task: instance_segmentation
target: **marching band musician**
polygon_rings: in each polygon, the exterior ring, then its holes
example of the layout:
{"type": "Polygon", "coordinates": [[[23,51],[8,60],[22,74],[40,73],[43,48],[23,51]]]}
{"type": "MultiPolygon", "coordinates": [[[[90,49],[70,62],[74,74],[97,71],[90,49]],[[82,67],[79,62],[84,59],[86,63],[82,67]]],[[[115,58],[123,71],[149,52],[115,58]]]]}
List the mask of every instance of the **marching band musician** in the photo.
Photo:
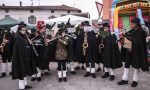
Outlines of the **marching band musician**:
{"type": "Polygon", "coordinates": [[[26,24],[22,23],[21,22],[18,26],[18,30],[15,36],[14,41],[13,52],[12,67],[12,79],[19,79],[19,88],[20,90],[24,90],[32,88],[32,87],[28,85],[27,80],[27,78],[26,77],[34,74],[37,73],[34,61],[31,58],[32,53],[31,55],[32,50],[31,52],[32,48],[31,48],[32,46],[30,45],[32,45],[30,40],[29,39],[26,34],[27,31],[26,24]]]}
{"type": "Polygon", "coordinates": [[[9,75],[11,75],[11,69],[12,65],[11,61],[12,57],[13,41],[13,37],[14,38],[12,34],[7,30],[9,29],[3,31],[7,31],[8,32],[4,32],[4,34],[2,42],[0,47],[2,56],[2,73],[0,77],[1,78],[5,77],[6,75],[7,63],[8,65],[9,75]]]}
{"type": "Polygon", "coordinates": [[[55,43],[56,48],[55,53],[55,59],[58,63],[58,69],[57,67],[58,71],[58,82],[63,82],[61,81],[67,82],[67,74],[66,76],[67,72],[67,67],[68,55],[68,51],[67,46],[68,48],[68,43],[69,37],[65,35],[66,33],[65,29],[60,28],[56,34],[54,38],[56,38],[52,41],[48,43],[50,44],[51,43],[55,43]]]}
{"type": "Polygon", "coordinates": [[[46,59],[48,63],[51,62],[56,62],[55,57],[55,51],[56,47],[55,43],[47,43],[47,41],[52,39],[53,37],[54,39],[54,32],[52,29],[48,35],[46,35],[45,42],[45,46],[44,59],[46,59]]]}
{"type": "Polygon", "coordinates": [[[104,78],[110,77],[109,80],[112,81],[116,78],[115,77],[114,69],[119,68],[121,68],[122,64],[120,57],[120,53],[117,40],[116,36],[113,34],[111,36],[110,32],[109,25],[108,23],[104,23],[103,26],[104,27],[104,31],[99,33],[101,34],[103,38],[103,43],[102,41],[103,47],[102,54],[103,58],[102,59],[103,66],[105,67],[104,70],[105,74],[104,72],[104,75],[101,77],[104,78]]]}
{"type": "Polygon", "coordinates": [[[95,71],[97,72],[101,71],[101,69],[100,65],[102,61],[102,47],[99,47],[99,45],[100,45],[102,40],[102,36],[100,34],[101,31],[103,31],[103,23],[102,22],[98,24],[99,26],[99,31],[96,35],[97,41],[97,46],[96,44],[98,51],[97,49],[98,59],[96,62],[98,66],[97,70],[95,71]]]}
{"type": "MultiPolygon", "coordinates": [[[[84,61],[86,64],[86,75],[85,73],[84,77],[89,77],[90,75],[94,78],[96,78],[95,69],[95,61],[97,60],[97,56],[95,45],[96,47],[96,35],[94,31],[92,30],[88,30],[90,31],[81,31],[81,32],[78,37],[77,40],[77,44],[78,42],[77,48],[79,55],[78,59],[80,60],[78,61],[84,61]]],[[[84,26],[90,26],[88,21],[85,21],[84,24],[84,26]]]]}
{"type": "MultiPolygon", "coordinates": [[[[69,38],[68,42],[69,40],[68,45],[68,65],[70,65],[71,73],[72,74],[76,74],[74,66],[74,63],[76,59],[75,51],[76,49],[76,36],[72,34],[74,34],[74,32],[69,32],[69,29],[68,32],[69,33],[67,33],[69,37],[69,38]]],[[[72,28],[71,24],[69,23],[67,23],[66,26],[67,29],[70,28],[72,28]]]]}
{"type": "Polygon", "coordinates": [[[34,28],[32,28],[32,36],[29,38],[32,40],[33,44],[34,45],[36,50],[37,50],[38,56],[35,54],[33,54],[33,59],[35,63],[37,68],[37,72],[39,73],[32,75],[31,81],[36,81],[34,80],[41,81],[41,72],[42,66],[43,62],[42,64],[43,60],[44,46],[44,39],[40,33],[41,32],[39,32],[34,28]]]}
{"type": "Polygon", "coordinates": [[[126,33],[125,38],[126,38],[124,44],[124,47],[127,49],[126,54],[125,66],[123,75],[122,80],[118,82],[118,85],[123,85],[128,84],[128,79],[129,69],[131,65],[134,69],[133,77],[133,81],[131,85],[131,87],[135,87],[138,86],[139,70],[140,69],[144,71],[148,71],[148,62],[147,53],[146,38],[146,34],[144,30],[143,31],[141,24],[140,25],[140,20],[139,18],[135,18],[131,21],[131,25],[132,29],[128,32],[126,33]],[[126,43],[128,42],[133,42],[131,43],[126,43]],[[125,47],[126,44],[127,47],[125,47]],[[129,45],[130,44],[132,45],[129,45]]]}
{"type": "Polygon", "coordinates": [[[77,61],[76,59],[77,63],[77,66],[74,68],[77,70],[81,70],[79,69],[85,70],[84,61],[83,59],[85,58],[81,57],[80,57],[79,50],[78,50],[80,46],[81,45],[77,45],[79,44],[78,40],[79,41],[78,39],[80,35],[80,32],[81,34],[84,30],[83,25],[84,27],[84,22],[82,22],[82,23],[77,26],[79,27],[76,27],[76,34],[77,38],[76,43],[76,54],[75,52],[76,56],[77,61]],[[80,59],[78,58],[82,58],[82,60],[78,60],[80,59]]]}
{"type": "MultiPolygon", "coordinates": [[[[44,55],[43,53],[45,53],[46,48],[45,48],[45,44],[43,49],[45,50],[43,50],[44,52],[40,54],[43,54],[40,56],[43,56],[42,59],[43,57],[42,64],[42,69],[41,67],[42,71],[42,74],[45,75],[49,75],[49,60],[44,58],[44,55]]],[[[40,29],[39,32],[39,33],[44,40],[44,43],[47,37],[46,36],[46,32],[47,28],[46,25],[42,24],[40,29]]]]}

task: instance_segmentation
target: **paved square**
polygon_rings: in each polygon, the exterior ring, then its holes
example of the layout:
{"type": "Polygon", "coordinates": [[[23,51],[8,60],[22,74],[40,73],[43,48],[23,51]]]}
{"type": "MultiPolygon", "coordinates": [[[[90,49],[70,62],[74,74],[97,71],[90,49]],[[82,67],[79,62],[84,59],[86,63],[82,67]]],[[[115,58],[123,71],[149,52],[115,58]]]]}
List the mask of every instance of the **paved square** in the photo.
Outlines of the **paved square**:
{"type": "MultiPolygon", "coordinates": [[[[131,88],[130,85],[132,83],[132,79],[133,69],[130,69],[130,71],[129,76],[130,80],[128,85],[120,86],[117,85],[117,82],[122,79],[121,78],[123,73],[123,68],[115,70],[116,75],[116,79],[113,81],[109,81],[109,79],[103,79],[100,77],[104,74],[102,72],[96,73],[98,78],[94,79],[91,77],[86,77],[88,78],[83,77],[85,73],[85,71],[81,70],[80,71],[76,71],[77,73],[77,75],[72,75],[69,71],[67,75],[68,77],[68,82],[58,82],[57,77],[57,70],[56,72],[57,64],[55,63],[51,63],[50,66],[51,72],[50,70],[50,75],[48,76],[43,77],[41,82],[37,82],[37,81],[32,82],[30,81],[31,77],[28,78],[29,84],[33,86],[33,89],[30,90],[150,90],[150,72],[144,72],[142,73],[140,72],[139,86],[135,88],[131,88]]],[[[18,81],[16,80],[12,80],[10,76],[7,76],[7,77],[0,79],[0,90],[18,90],[18,81]]],[[[0,65],[0,72],[1,70],[1,63],[0,65]]]]}

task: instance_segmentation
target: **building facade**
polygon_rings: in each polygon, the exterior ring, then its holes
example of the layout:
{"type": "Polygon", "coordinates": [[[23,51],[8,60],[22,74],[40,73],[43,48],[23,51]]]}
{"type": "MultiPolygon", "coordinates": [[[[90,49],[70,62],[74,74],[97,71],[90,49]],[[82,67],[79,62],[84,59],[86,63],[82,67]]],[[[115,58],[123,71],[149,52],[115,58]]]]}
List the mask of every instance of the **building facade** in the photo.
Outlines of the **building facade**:
{"type": "Polygon", "coordinates": [[[5,17],[9,16],[19,21],[24,21],[26,23],[31,24],[35,24],[39,21],[46,20],[62,16],[67,14],[71,14],[81,16],[88,17],[88,14],[86,13],[82,13],[82,11],[80,9],[64,5],[56,6],[22,6],[20,3],[20,6],[6,6],[4,5],[0,6],[0,19],[1,19],[5,17]]]}
{"type": "Polygon", "coordinates": [[[114,0],[103,0],[103,10],[104,8],[103,12],[103,16],[102,17],[103,21],[109,21],[110,15],[111,15],[112,1],[114,0]]]}

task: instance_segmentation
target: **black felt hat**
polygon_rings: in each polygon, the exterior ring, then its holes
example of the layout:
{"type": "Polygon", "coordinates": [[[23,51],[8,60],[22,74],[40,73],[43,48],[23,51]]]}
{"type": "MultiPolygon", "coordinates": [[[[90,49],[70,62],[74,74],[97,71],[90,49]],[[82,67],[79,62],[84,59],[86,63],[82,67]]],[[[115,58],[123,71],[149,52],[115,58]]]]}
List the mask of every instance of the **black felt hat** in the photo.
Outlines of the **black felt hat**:
{"type": "Polygon", "coordinates": [[[108,23],[103,23],[103,27],[110,27],[108,23]]]}
{"type": "Polygon", "coordinates": [[[89,21],[84,21],[83,24],[89,26],[90,26],[89,21]]]}
{"type": "Polygon", "coordinates": [[[19,23],[18,26],[22,26],[26,27],[27,26],[23,21],[19,23]]]}

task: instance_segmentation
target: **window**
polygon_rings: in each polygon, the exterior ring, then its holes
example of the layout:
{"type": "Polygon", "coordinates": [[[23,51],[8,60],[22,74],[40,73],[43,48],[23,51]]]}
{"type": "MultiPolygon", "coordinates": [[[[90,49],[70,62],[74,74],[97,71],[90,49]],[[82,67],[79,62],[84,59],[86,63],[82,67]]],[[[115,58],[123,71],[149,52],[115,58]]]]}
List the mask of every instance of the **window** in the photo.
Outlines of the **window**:
{"type": "Polygon", "coordinates": [[[30,10],[30,13],[34,13],[34,10],[30,10]]]}
{"type": "Polygon", "coordinates": [[[28,18],[28,23],[31,24],[36,24],[36,17],[35,16],[31,16],[29,17],[28,18]]]}
{"type": "Polygon", "coordinates": [[[48,18],[48,19],[52,19],[57,17],[53,15],[49,17],[48,18]]]}
{"type": "Polygon", "coordinates": [[[61,18],[63,16],[65,16],[65,14],[61,14],[61,18]]]}
{"type": "Polygon", "coordinates": [[[54,10],[51,10],[51,13],[54,13],[54,10]]]}
{"type": "Polygon", "coordinates": [[[10,15],[5,15],[5,17],[10,17],[10,15]]]}
{"type": "Polygon", "coordinates": [[[7,13],[9,13],[9,10],[7,9],[4,11],[7,13]]]}
{"type": "Polygon", "coordinates": [[[70,13],[70,10],[68,10],[67,13],[70,13]]]}
{"type": "Polygon", "coordinates": [[[78,13],[81,13],[81,10],[79,10],[78,13]]]}

